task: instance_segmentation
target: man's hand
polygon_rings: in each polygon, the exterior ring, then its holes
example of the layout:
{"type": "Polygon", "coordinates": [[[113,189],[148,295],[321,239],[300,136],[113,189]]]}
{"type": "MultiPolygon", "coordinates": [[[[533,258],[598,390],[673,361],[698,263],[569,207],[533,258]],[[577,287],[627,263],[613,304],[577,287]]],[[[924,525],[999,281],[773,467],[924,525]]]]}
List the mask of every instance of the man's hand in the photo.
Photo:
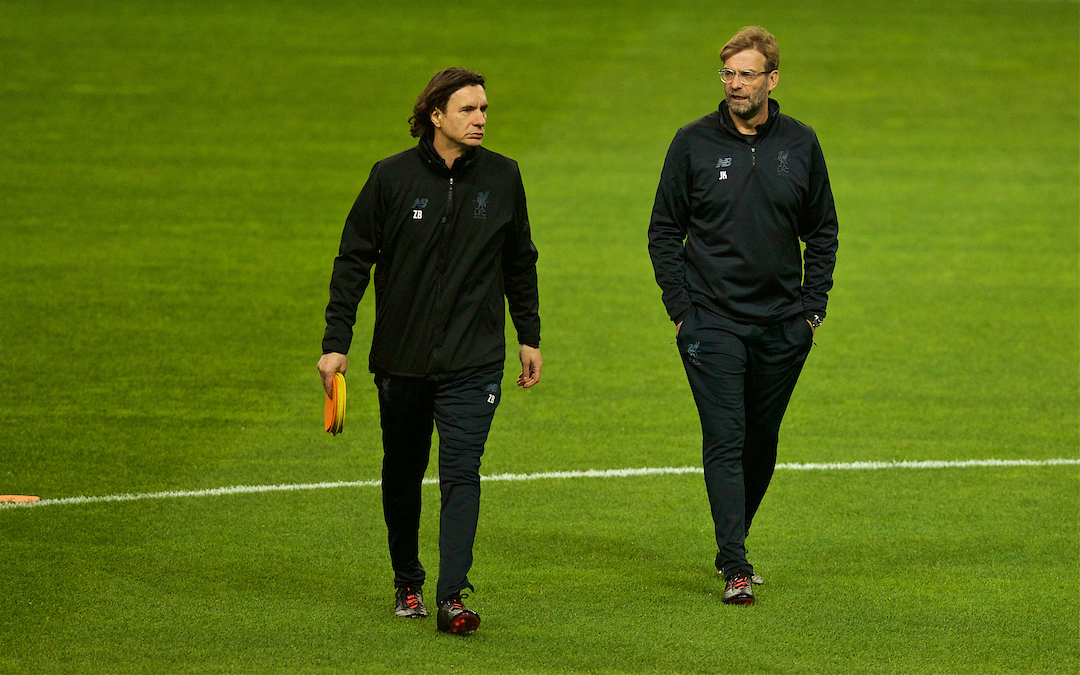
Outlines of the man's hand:
{"type": "Polygon", "coordinates": [[[678,335],[680,330],[683,323],[682,321],[681,321],[676,324],[676,338],[678,335]]]}
{"type": "Polygon", "coordinates": [[[518,386],[525,388],[530,388],[540,381],[542,365],[542,357],[539,349],[526,345],[520,345],[519,357],[522,365],[522,371],[517,381],[518,386]]]}
{"type": "Polygon", "coordinates": [[[812,335],[814,335],[816,333],[816,329],[813,324],[808,319],[807,321],[808,325],[810,326],[812,331],[812,335]]]}
{"type": "Polygon", "coordinates": [[[335,374],[339,372],[343,374],[347,371],[348,355],[332,352],[323,355],[320,359],[317,366],[327,395],[330,396],[332,391],[332,385],[335,374]]]}

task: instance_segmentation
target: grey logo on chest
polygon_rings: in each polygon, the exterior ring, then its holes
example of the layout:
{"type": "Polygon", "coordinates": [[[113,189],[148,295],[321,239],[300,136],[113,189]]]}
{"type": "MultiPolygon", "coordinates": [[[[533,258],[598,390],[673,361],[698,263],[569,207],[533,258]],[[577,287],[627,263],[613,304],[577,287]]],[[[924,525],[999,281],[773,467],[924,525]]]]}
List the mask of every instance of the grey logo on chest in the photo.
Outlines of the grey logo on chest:
{"type": "Polygon", "coordinates": [[[477,205],[474,211],[474,217],[485,220],[486,216],[487,203],[490,191],[484,191],[478,193],[476,197],[476,203],[477,205]]]}

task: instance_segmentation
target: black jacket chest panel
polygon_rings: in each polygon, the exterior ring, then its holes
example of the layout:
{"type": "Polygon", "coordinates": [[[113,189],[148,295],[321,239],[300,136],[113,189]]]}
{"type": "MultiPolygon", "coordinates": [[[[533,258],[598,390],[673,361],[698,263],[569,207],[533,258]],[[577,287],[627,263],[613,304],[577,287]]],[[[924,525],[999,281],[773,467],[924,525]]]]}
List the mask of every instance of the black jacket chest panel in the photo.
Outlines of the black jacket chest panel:
{"type": "Polygon", "coordinates": [[[770,223],[794,222],[807,195],[811,148],[805,139],[782,135],[776,128],[752,144],[716,129],[696,129],[690,131],[691,163],[691,215],[699,226],[731,225],[736,220],[758,220],[756,211],[765,205],[772,211],[762,221],[770,223]]]}

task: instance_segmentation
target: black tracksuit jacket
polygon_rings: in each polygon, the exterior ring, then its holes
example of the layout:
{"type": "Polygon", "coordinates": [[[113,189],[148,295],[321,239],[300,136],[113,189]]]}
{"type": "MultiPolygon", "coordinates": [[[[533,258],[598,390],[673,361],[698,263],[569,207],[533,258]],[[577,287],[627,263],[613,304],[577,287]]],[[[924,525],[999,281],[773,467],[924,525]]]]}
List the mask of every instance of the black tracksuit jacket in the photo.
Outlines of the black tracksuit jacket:
{"type": "Polygon", "coordinates": [[[741,323],[770,324],[800,315],[824,317],[835,264],[838,224],[826,166],[816,135],[811,128],[779,111],[779,105],[770,98],[768,120],[757,128],[757,136],[743,136],[735,127],[724,101],[718,110],[681,128],[670,145],[657,191],[649,229],[649,251],[665,306],[673,322],[680,323],[697,304],[741,323]]]}
{"type": "Polygon", "coordinates": [[[374,269],[376,319],[368,365],[373,373],[439,380],[457,379],[487,368],[502,368],[505,360],[505,296],[521,344],[539,347],[540,329],[536,268],[537,252],[531,240],[525,195],[517,162],[478,146],[456,160],[451,170],[434,149],[430,133],[414,147],[375,164],[346,221],[332,275],[322,352],[349,353],[357,307],[374,269]]]}

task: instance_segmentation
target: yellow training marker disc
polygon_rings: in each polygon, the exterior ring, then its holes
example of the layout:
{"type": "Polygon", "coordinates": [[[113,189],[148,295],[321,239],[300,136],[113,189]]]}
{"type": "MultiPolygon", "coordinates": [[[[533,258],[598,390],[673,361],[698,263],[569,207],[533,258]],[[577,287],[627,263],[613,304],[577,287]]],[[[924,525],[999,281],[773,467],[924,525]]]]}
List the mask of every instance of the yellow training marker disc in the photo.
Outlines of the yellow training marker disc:
{"type": "Polygon", "coordinates": [[[346,390],[346,382],[343,374],[339,373],[335,376],[337,387],[337,410],[335,420],[337,433],[342,432],[346,409],[346,403],[347,399],[346,390]]]}

